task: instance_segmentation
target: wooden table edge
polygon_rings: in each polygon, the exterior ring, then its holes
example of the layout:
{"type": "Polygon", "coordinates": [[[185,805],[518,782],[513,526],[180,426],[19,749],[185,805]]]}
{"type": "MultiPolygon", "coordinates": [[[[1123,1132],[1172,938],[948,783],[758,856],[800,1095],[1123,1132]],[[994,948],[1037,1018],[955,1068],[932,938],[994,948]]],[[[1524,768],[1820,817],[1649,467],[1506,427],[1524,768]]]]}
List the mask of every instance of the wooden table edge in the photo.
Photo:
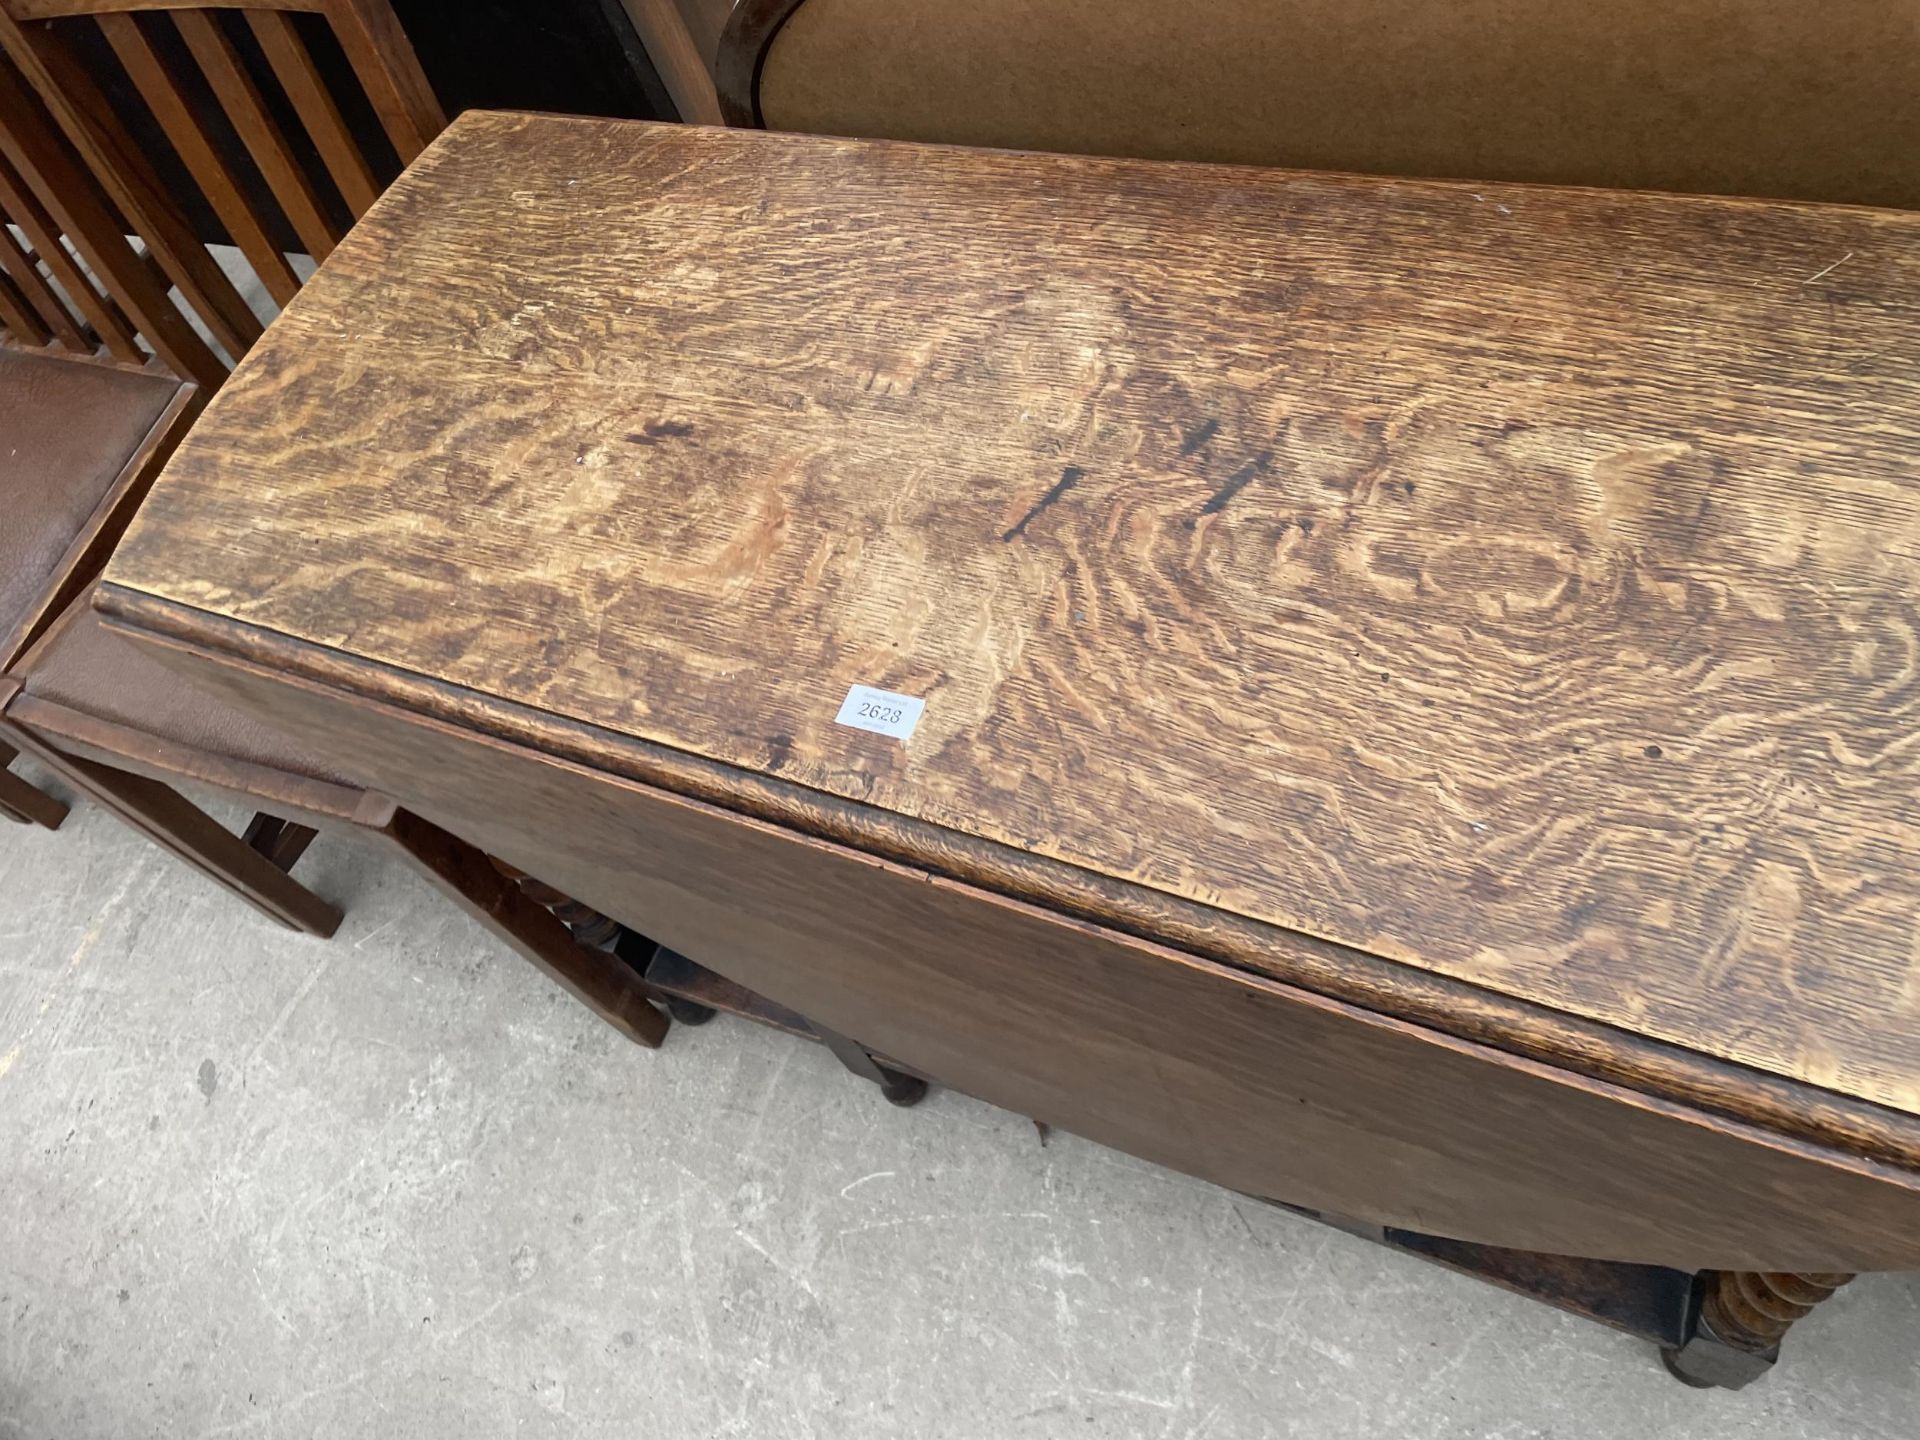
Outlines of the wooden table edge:
{"type": "Polygon", "coordinates": [[[94,594],[109,627],[160,651],[176,650],[286,684],[353,698],[447,727],[484,743],[510,746],[694,801],[1154,944],[1427,1031],[1831,1152],[1826,1158],[1863,1159],[1920,1177],[1920,1116],[1780,1076],[1302,933],[1242,916],[711,759],[473,691],[334,648],[290,637],[108,580],[94,594]]]}

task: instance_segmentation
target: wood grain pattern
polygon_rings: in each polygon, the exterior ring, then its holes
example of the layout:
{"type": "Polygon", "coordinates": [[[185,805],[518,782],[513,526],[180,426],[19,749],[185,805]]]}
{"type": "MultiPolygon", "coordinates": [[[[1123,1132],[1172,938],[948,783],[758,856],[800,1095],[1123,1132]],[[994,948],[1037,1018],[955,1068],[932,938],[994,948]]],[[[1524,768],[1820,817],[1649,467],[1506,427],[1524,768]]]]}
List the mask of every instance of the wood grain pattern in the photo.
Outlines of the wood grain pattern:
{"type": "Polygon", "coordinates": [[[1910,1112],[1920,1105],[1920,992],[1913,960],[1914,415],[1920,412],[1920,218],[1867,211],[1422,184],[966,152],[521,117],[473,116],[383,201],[195,433],[115,567],[124,585],[698,753],[1910,1112]],[[831,724],[850,682],[929,695],[927,718],[908,747],[831,724]]]}
{"type": "Polygon", "coordinates": [[[1390,174],[1582,184],[1920,207],[1920,10],[1879,0],[1611,0],[1601,5],[1542,0],[1198,0],[738,0],[720,49],[718,72],[730,122],[812,132],[1390,174]]]}
{"type": "Polygon", "coordinates": [[[1920,1174],[1723,1120],[1396,1021],[1162,946],[717,808],[271,670],[149,637],[146,642],[191,680],[315,745],[350,750],[374,782],[422,797],[429,818],[753,990],[936,1081],[1236,1189],[1381,1223],[1509,1246],[1695,1268],[1899,1268],[1920,1261],[1920,1174]]]}

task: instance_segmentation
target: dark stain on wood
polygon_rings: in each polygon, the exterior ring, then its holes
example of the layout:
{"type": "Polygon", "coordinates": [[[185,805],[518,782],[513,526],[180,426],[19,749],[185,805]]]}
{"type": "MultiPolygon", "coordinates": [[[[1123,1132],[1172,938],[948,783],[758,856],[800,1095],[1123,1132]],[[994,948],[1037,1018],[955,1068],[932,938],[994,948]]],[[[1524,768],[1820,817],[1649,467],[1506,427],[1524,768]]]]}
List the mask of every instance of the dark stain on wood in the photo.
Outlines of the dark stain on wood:
{"type": "Polygon", "coordinates": [[[1032,521],[1062,497],[1086,474],[1081,467],[1069,465],[1064,469],[1060,479],[1039,499],[1017,523],[1002,534],[1001,539],[1005,544],[1023,535],[1032,521]]]}
{"type": "Polygon", "coordinates": [[[1219,433],[1220,421],[1211,418],[1188,433],[1183,442],[1180,453],[1184,457],[1192,456],[1211,441],[1219,433]]]}
{"type": "Polygon", "coordinates": [[[1263,451],[1256,458],[1240,468],[1218,491],[1203,504],[1200,513],[1206,515],[1219,513],[1251,482],[1269,469],[1273,458],[1272,451],[1263,451]]]}
{"type": "Polygon", "coordinates": [[[657,421],[647,423],[640,432],[628,433],[624,438],[630,443],[646,446],[654,445],[665,439],[679,439],[691,437],[695,432],[695,427],[691,422],[679,421],[657,421]]]}

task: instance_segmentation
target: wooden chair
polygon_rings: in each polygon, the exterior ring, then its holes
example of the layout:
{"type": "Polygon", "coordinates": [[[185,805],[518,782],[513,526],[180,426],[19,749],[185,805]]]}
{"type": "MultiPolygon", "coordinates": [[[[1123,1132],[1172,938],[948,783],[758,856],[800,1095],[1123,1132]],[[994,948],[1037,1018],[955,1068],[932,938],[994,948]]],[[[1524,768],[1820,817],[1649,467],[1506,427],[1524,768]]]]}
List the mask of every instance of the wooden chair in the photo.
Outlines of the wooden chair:
{"type": "Polygon", "coordinates": [[[621,0],[624,7],[680,117],[685,123],[720,124],[724,118],[712,73],[722,31],[732,0],[621,0]]]}
{"type": "Polygon", "coordinates": [[[414,159],[446,122],[386,0],[228,0],[205,6],[170,0],[0,0],[0,42],[157,264],[231,359],[236,359],[260,336],[261,322],[188,222],[197,211],[218,221],[275,304],[289,301],[301,283],[286,255],[291,249],[321,260],[402,166],[414,159]],[[157,172],[157,160],[171,163],[172,189],[157,172]]]}
{"type": "MultiPolygon", "coordinates": [[[[0,599],[6,603],[0,663],[0,743],[31,754],[67,783],[276,921],[312,934],[331,935],[341,914],[288,873],[321,828],[351,829],[394,850],[522,955],[540,965],[630,1039],[657,1046],[668,1024],[636,970],[607,951],[578,943],[563,923],[464,842],[363,787],[215,695],[194,688],[104,626],[91,606],[91,584],[173,445],[228,369],[260,326],[145,162],[149,157],[69,46],[71,25],[35,17],[86,11],[105,36],[270,294],[289,299],[298,280],[275,236],[283,220],[301,242],[322,253],[377,193],[378,157],[346,155],[353,130],[307,83],[320,72],[296,62],[301,37],[279,11],[296,7],[361,29],[336,30],[400,159],[426,143],[438,114],[383,7],[356,0],[248,9],[263,56],[284,87],[285,108],[267,103],[254,67],[234,46],[234,17],[176,8],[161,19],[187,46],[146,45],[159,29],[98,1],[0,0],[0,203],[30,243],[0,242],[0,314],[8,327],[0,358],[0,407],[10,454],[0,461],[0,599]],[[241,801],[257,812],[243,834],[229,832],[176,787],[182,781],[241,801]],[[300,115],[336,189],[330,196],[277,123],[276,109],[300,115]],[[200,61],[207,91],[196,90],[172,65],[185,53],[200,61]],[[167,295],[169,280],[214,339],[203,339],[167,295]],[[231,132],[191,102],[208,92],[221,99],[231,132]],[[231,151],[236,133],[259,168],[250,176],[231,151]],[[381,40],[371,62],[356,50],[353,35],[381,40]]],[[[9,774],[0,801],[9,817],[58,824],[60,804],[9,774]]]]}
{"type": "MultiPolygon", "coordinates": [[[[1880,0],[1612,0],[1604,5],[1547,0],[919,0],[736,0],[713,58],[728,123],[798,131],[1155,158],[1206,160],[1401,175],[1561,183],[1920,207],[1920,34],[1912,7],[1880,0]]],[[[726,0],[677,0],[696,15],[726,0]]]]}
{"type": "MultiPolygon", "coordinates": [[[[0,57],[0,416],[5,416],[0,474],[0,673],[5,673],[76,597],[113,547],[142,495],[224,368],[167,298],[165,283],[126,241],[116,216],[27,95],[20,74],[0,57]]],[[[0,743],[0,815],[57,828],[66,807],[9,770],[16,747],[0,743]]]]}

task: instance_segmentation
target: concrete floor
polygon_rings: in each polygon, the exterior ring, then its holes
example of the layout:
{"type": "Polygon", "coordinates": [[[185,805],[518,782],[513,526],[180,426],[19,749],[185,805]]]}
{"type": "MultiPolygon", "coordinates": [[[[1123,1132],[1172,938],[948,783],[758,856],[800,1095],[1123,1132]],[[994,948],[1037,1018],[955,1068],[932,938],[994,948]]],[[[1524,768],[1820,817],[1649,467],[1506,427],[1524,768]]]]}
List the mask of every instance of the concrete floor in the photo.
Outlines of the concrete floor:
{"type": "Polygon", "coordinates": [[[1920,1277],[1870,1277],[1797,1331],[1782,1369],[1739,1395],[1682,1389],[1639,1343],[1095,1146],[949,1093],[897,1112],[816,1049],[735,1021],[676,1031],[659,1054],[632,1048],[405,873],[339,839],[316,844],[301,872],[350,911],[331,944],[279,932],[96,811],[81,807],[60,833],[0,829],[0,1437],[399,1436],[1211,1437],[1885,1437],[1920,1436],[1920,1277]]]}

